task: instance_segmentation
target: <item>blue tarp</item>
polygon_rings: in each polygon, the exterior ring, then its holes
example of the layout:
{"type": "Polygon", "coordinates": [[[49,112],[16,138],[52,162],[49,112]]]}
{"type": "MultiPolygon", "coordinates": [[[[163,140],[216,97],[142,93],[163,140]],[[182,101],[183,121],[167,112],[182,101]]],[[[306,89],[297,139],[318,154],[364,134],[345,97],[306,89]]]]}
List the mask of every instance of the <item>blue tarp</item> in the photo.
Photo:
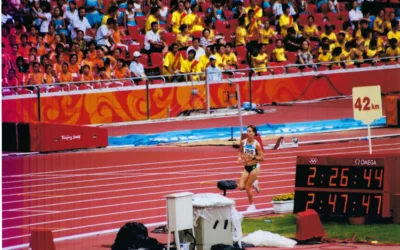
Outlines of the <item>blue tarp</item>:
{"type": "MultiPolygon", "coordinates": [[[[131,145],[138,146],[147,146],[156,145],[164,143],[189,142],[218,139],[230,139],[233,128],[233,137],[240,137],[240,127],[229,127],[213,128],[193,130],[185,130],[166,132],[154,134],[134,134],[117,137],[109,137],[109,146],[116,146],[131,145]]],[[[325,132],[342,131],[342,130],[366,128],[367,126],[361,122],[350,118],[345,119],[331,120],[308,122],[301,122],[285,124],[268,124],[257,126],[259,132],[262,136],[269,135],[296,134],[318,133],[325,132]]],[[[383,117],[375,121],[371,126],[374,127],[385,126],[387,118],[383,117]]]]}

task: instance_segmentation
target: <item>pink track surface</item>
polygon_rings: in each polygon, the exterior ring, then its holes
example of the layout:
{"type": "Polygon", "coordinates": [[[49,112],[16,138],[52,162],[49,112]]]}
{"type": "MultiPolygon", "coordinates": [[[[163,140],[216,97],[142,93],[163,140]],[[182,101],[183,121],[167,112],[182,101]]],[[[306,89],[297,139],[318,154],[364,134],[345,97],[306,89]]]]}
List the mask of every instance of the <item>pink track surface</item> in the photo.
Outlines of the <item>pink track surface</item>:
{"type": "MultiPolygon", "coordinates": [[[[139,221],[146,224],[166,221],[165,195],[176,192],[189,191],[196,193],[214,192],[221,193],[214,183],[201,184],[201,182],[229,179],[238,180],[243,167],[236,163],[237,151],[231,147],[203,147],[191,148],[158,146],[158,147],[106,149],[87,151],[34,155],[21,157],[3,157],[3,206],[3,248],[27,243],[32,229],[51,229],[55,238],[65,237],[119,228],[129,221],[139,221]]],[[[354,142],[300,146],[299,148],[276,151],[266,151],[266,158],[262,166],[260,181],[262,192],[254,196],[258,210],[272,208],[271,199],[274,195],[294,191],[295,161],[297,155],[313,155],[360,154],[368,153],[368,145],[366,141],[352,141],[354,142]]],[[[295,107],[269,107],[278,109],[275,113],[260,115],[244,116],[244,124],[281,123],[352,117],[351,100],[299,105],[295,107]]],[[[110,136],[132,133],[154,133],[164,131],[239,125],[237,117],[215,119],[116,127],[109,127],[110,136]]],[[[103,236],[94,236],[88,240],[69,240],[57,243],[57,249],[101,249],[100,244],[111,244],[115,233],[103,236]],[[95,244],[89,240],[94,237],[106,240],[97,240],[95,244]]],[[[400,138],[373,140],[374,153],[400,153],[400,138]]],[[[367,131],[348,131],[337,133],[298,136],[300,141],[366,136],[367,131]]],[[[239,211],[246,210],[248,203],[246,193],[239,191],[228,192],[228,197],[233,198],[239,211]]],[[[400,129],[373,129],[372,135],[399,134],[400,129]]],[[[268,139],[266,143],[276,142],[268,139]]]]}
{"type": "MultiPolygon", "coordinates": [[[[176,192],[189,191],[196,193],[219,192],[215,184],[201,184],[200,182],[227,179],[238,179],[243,168],[236,163],[237,151],[229,147],[178,148],[174,147],[155,147],[130,149],[98,150],[91,152],[62,153],[3,159],[3,247],[28,243],[31,229],[51,229],[55,237],[61,237],[118,228],[128,221],[139,221],[146,224],[165,221],[165,195],[176,192]]],[[[266,152],[266,160],[262,164],[262,170],[260,178],[262,193],[255,195],[255,202],[258,209],[271,208],[271,197],[277,194],[294,191],[295,161],[297,155],[310,155],[363,154],[368,152],[368,146],[365,140],[356,142],[303,146],[298,149],[266,152]]],[[[400,153],[400,138],[373,140],[374,153],[400,153]]],[[[248,204],[245,192],[233,191],[228,193],[228,197],[235,199],[238,211],[244,211],[248,204]]]]}

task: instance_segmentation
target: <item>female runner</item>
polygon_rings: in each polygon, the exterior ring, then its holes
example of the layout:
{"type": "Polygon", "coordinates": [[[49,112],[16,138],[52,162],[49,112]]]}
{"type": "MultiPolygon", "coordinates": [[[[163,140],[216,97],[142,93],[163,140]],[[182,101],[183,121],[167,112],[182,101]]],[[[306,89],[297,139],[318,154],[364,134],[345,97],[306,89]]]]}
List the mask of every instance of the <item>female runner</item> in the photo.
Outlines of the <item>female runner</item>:
{"type": "Polygon", "coordinates": [[[241,141],[240,146],[238,159],[238,163],[244,163],[244,168],[239,184],[239,190],[246,190],[248,197],[250,205],[247,209],[247,211],[253,211],[257,209],[254,204],[252,187],[254,187],[257,192],[259,192],[258,181],[257,179],[259,175],[260,171],[260,166],[259,162],[264,160],[263,152],[261,146],[259,142],[254,139],[257,134],[257,128],[253,125],[249,125],[247,128],[247,132],[248,138],[241,141]]]}

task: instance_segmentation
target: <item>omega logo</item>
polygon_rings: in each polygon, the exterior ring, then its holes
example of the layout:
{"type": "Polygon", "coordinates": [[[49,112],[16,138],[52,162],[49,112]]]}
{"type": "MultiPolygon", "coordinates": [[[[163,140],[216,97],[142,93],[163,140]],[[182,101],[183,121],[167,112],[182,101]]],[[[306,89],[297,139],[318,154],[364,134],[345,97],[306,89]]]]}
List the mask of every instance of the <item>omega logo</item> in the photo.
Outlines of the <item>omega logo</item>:
{"type": "Polygon", "coordinates": [[[360,165],[364,166],[362,165],[372,166],[377,165],[376,160],[370,159],[361,159],[357,158],[355,161],[355,165],[360,165]]]}
{"type": "Polygon", "coordinates": [[[309,158],[309,163],[315,165],[318,161],[318,159],[316,158],[309,158]]]}

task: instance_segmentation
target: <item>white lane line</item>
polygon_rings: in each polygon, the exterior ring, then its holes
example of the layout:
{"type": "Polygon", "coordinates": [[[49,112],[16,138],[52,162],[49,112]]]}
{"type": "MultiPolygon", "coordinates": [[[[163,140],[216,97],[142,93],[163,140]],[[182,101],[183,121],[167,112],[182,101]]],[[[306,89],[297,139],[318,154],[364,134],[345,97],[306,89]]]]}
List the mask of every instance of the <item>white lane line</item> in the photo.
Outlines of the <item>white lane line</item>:
{"type": "MultiPolygon", "coordinates": [[[[73,184],[83,183],[94,182],[109,180],[124,179],[131,176],[125,174],[131,172],[130,171],[119,171],[114,173],[124,174],[122,176],[118,176],[106,178],[98,178],[89,180],[69,181],[63,182],[49,183],[33,185],[26,185],[14,187],[4,188],[1,190],[15,190],[19,188],[23,189],[37,187],[42,187],[49,186],[53,187],[58,185],[73,184]]],[[[179,171],[185,174],[191,174],[196,173],[200,171],[209,172],[206,174],[207,176],[211,169],[217,171],[221,173],[221,169],[209,168],[204,168],[200,169],[195,169],[184,171],[179,171]]],[[[291,164],[295,164],[295,161],[291,161],[289,162],[269,163],[266,167],[268,170],[268,166],[275,165],[291,164]]],[[[223,170],[230,169],[238,169],[240,173],[240,171],[242,166],[240,165],[229,167],[223,167],[223,170]]],[[[166,173],[152,173],[157,177],[161,176],[166,173]]],[[[150,180],[138,181],[141,182],[148,182],[156,180],[161,180],[159,179],[148,179],[150,180]]],[[[273,168],[274,170],[285,169],[289,169],[287,168],[273,168]]],[[[138,174],[133,177],[142,176],[142,174],[138,174]]],[[[225,162],[228,163],[236,163],[235,161],[225,162]]],[[[177,179],[175,178],[169,178],[165,180],[177,179]]],[[[212,164],[206,164],[212,166],[218,163],[212,164]]],[[[266,170],[268,173],[272,173],[270,171],[266,170]]],[[[263,165],[261,169],[264,169],[263,165]]],[[[197,166],[196,164],[192,166],[197,166]]],[[[261,164],[264,165],[264,163],[261,164]]],[[[228,172],[223,172],[226,173],[228,172]]],[[[81,175],[84,176],[86,175],[81,175]]],[[[87,175],[90,176],[92,175],[87,175]]],[[[59,177],[62,178],[64,177],[59,177]]]]}
{"type": "MultiPolygon", "coordinates": [[[[138,166],[144,166],[157,164],[178,163],[194,161],[201,161],[214,160],[232,158],[236,158],[237,155],[233,156],[214,157],[210,158],[201,158],[187,159],[170,161],[156,162],[138,163],[121,165],[117,165],[98,167],[89,168],[71,169],[64,170],[50,171],[38,173],[32,173],[16,175],[6,176],[2,177],[16,177],[31,176],[36,174],[55,173],[61,173],[81,171],[90,170],[96,169],[95,170],[111,168],[120,168],[138,166]]],[[[332,148],[312,149],[307,150],[287,151],[282,151],[274,153],[269,153],[265,155],[271,155],[292,154],[310,152],[329,151],[349,149],[360,148],[364,148],[369,146],[367,145],[359,145],[361,146],[343,147],[332,148]]],[[[396,145],[400,145],[400,141],[399,143],[381,144],[378,143],[373,145],[374,147],[391,146],[396,145]]],[[[270,160],[275,158],[270,158],[266,157],[266,160],[270,160]]],[[[137,170],[147,170],[145,168],[137,170]]],[[[164,168],[156,168],[159,169],[166,169],[164,168]]],[[[170,166],[166,168],[171,168],[170,166]]]]}
{"type": "MultiPolygon", "coordinates": [[[[127,198],[131,198],[141,196],[148,196],[148,193],[144,193],[142,194],[135,194],[118,196],[114,196],[99,198],[84,199],[82,200],[65,202],[57,203],[53,203],[51,204],[47,203],[43,205],[39,205],[24,207],[29,209],[34,208],[34,209],[39,208],[51,207],[58,206],[66,205],[70,204],[87,203],[98,201],[109,200],[127,198]]],[[[170,192],[168,191],[164,191],[166,192],[160,192],[157,194],[166,194],[170,192]]],[[[267,178],[263,175],[260,175],[260,179],[263,178],[263,179],[267,178]]],[[[260,184],[264,184],[268,182],[260,182],[260,184]]],[[[193,189],[196,190],[201,190],[199,189],[193,189]]],[[[157,193],[152,193],[153,195],[157,193]]],[[[184,185],[185,183],[181,184],[184,185]]],[[[289,167],[292,168],[294,167],[289,167]]]]}
{"type": "MultiPolygon", "coordinates": [[[[33,194],[37,194],[50,193],[51,196],[53,192],[63,191],[76,190],[94,188],[100,188],[125,185],[130,185],[134,182],[131,180],[127,182],[121,182],[106,184],[101,184],[89,186],[79,186],[67,188],[63,188],[48,190],[46,190],[18,193],[2,195],[4,200],[4,197],[21,196],[33,194]]],[[[158,185],[139,187],[133,187],[129,190],[138,190],[145,189],[158,188],[172,186],[176,186],[183,185],[180,183],[176,183],[174,184],[158,185]]],[[[223,172],[221,173],[216,173],[208,174],[207,177],[225,175],[238,175],[243,171],[239,171],[232,174],[223,172]]],[[[198,176],[190,177],[185,176],[176,178],[169,178],[173,180],[186,179],[194,179],[192,178],[198,179],[198,176]]],[[[277,174],[269,175],[271,177],[285,175],[285,173],[281,174],[277,174]]],[[[187,182],[187,184],[198,184],[198,181],[193,182],[187,182]]],[[[156,179],[153,181],[162,181],[165,179],[156,179]]],[[[55,197],[59,198],[64,195],[58,195],[55,197]]],[[[141,181],[134,181],[135,184],[141,181]]],[[[147,180],[141,182],[151,182],[147,180]]],[[[3,202],[3,204],[8,204],[8,202],[3,202]]]]}
{"type": "MultiPolygon", "coordinates": [[[[4,227],[2,228],[3,232],[7,230],[26,227],[42,225],[53,223],[57,223],[69,221],[86,219],[100,217],[105,217],[119,214],[134,213],[149,211],[165,209],[165,205],[160,207],[155,207],[139,209],[136,210],[122,211],[111,213],[103,214],[99,214],[86,216],[69,218],[67,219],[48,221],[41,222],[21,225],[8,227],[4,227]]],[[[119,206],[122,204],[112,204],[114,205],[101,206],[72,210],[67,210],[62,212],[66,212],[81,211],[91,209],[96,209],[104,207],[110,207],[119,206]]],[[[293,188],[294,186],[292,185],[290,186],[280,187],[264,188],[264,190],[270,189],[293,188]]],[[[123,204],[125,205],[134,204],[137,204],[137,202],[132,202],[128,203],[123,204]]],[[[247,197],[242,197],[244,198],[237,198],[234,200],[240,200],[247,199],[247,197]]],[[[273,195],[267,195],[265,196],[261,196],[257,198],[272,196],[273,195]]],[[[242,192],[244,191],[236,191],[232,192],[229,193],[231,193],[238,192],[236,193],[242,192]]],[[[161,201],[165,199],[160,199],[161,201]]],[[[294,180],[289,180],[292,181],[294,180]]]]}
{"type": "MultiPolygon", "coordinates": [[[[40,210],[32,209],[28,209],[24,207],[25,208],[8,209],[2,211],[5,212],[24,212],[41,213],[59,213],[63,211],[47,210],[40,210]]],[[[29,216],[39,216],[36,214],[32,215],[29,216]]],[[[16,218],[24,218],[22,217],[13,217],[16,218]]],[[[3,219],[6,220],[8,219],[3,219]]]]}

